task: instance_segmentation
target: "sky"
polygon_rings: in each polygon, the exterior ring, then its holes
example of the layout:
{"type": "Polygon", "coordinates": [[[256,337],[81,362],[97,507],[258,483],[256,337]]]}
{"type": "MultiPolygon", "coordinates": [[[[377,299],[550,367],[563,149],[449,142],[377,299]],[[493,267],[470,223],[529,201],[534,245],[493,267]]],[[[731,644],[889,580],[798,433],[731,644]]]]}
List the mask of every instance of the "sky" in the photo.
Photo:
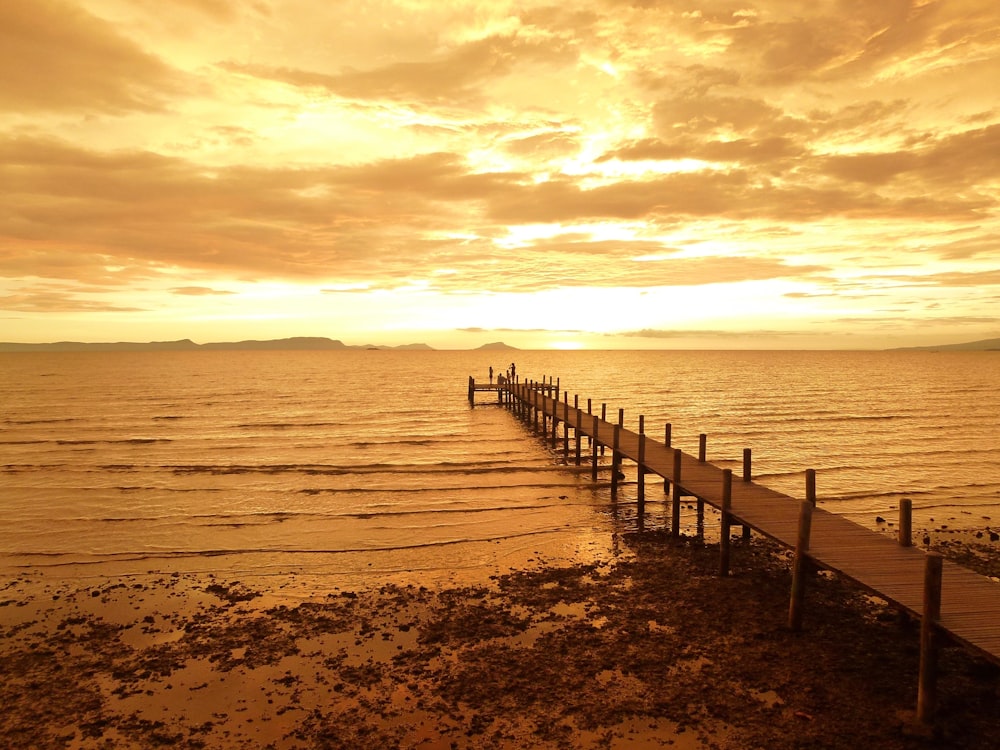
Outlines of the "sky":
{"type": "Polygon", "coordinates": [[[1000,336],[1000,3],[993,0],[577,0],[569,3],[487,0],[0,0],[0,340],[13,342],[194,340],[198,343],[322,335],[354,345],[424,343],[440,349],[466,349],[497,341],[521,348],[864,349],[954,343],[1000,336]]]}

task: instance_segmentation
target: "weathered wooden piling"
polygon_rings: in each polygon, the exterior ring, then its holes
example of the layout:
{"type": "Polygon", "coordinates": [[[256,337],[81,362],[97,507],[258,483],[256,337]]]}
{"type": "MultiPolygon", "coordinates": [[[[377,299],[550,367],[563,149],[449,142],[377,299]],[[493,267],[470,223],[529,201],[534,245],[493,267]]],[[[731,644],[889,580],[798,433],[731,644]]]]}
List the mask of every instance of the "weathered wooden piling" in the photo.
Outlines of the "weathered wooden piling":
{"type": "Polygon", "coordinates": [[[615,423],[613,433],[612,459],[611,478],[611,493],[612,499],[617,499],[621,462],[621,455],[619,451],[620,443],[621,425],[615,423]]]}
{"type": "MultiPolygon", "coordinates": [[[[750,448],[743,448],[743,463],[742,478],[745,483],[750,483],[752,480],[752,475],[751,464],[752,456],[750,448]]],[[[751,540],[751,528],[749,524],[744,523],[742,529],[742,538],[746,541],[751,540]]]]}
{"type": "Polygon", "coordinates": [[[807,557],[810,541],[812,513],[816,503],[815,484],[815,470],[809,469],[806,473],[806,499],[801,502],[798,527],[798,532],[793,561],[792,574],[792,583],[789,610],[789,628],[794,631],[802,630],[802,611],[808,562],[807,557]]]}
{"type": "Polygon", "coordinates": [[[722,505],[720,512],[720,558],[719,575],[724,577],[729,575],[731,548],[731,518],[730,513],[732,498],[732,469],[723,469],[722,505]]]}
{"type": "Polygon", "coordinates": [[[938,552],[928,552],[926,556],[923,596],[923,608],[920,633],[920,659],[918,685],[917,714],[918,720],[925,723],[930,722],[936,709],[938,644],[937,626],[941,613],[941,595],[943,572],[943,558],[938,552]]]}
{"type": "Polygon", "coordinates": [[[598,464],[599,460],[598,456],[599,444],[599,419],[597,415],[593,415],[593,419],[592,434],[593,438],[591,446],[592,450],[592,480],[596,483],[598,475],[598,464]]]}
{"type": "Polygon", "coordinates": [[[904,547],[912,546],[912,500],[908,499],[901,499],[899,507],[898,543],[904,547]]]}
{"type": "Polygon", "coordinates": [[[579,403],[579,394],[574,394],[574,407],[576,414],[576,423],[578,426],[574,429],[575,445],[575,465],[581,465],[581,432],[579,425],[582,423],[579,403]]]}
{"type": "Polygon", "coordinates": [[[671,535],[676,538],[680,536],[681,474],[681,451],[678,449],[674,449],[673,456],[673,462],[671,482],[672,486],[671,497],[671,535]]]}
{"type": "Polygon", "coordinates": [[[645,424],[644,415],[639,415],[639,440],[637,470],[637,500],[639,517],[643,517],[645,501],[645,475],[646,471],[645,462],[646,437],[645,432],[645,424]]]}

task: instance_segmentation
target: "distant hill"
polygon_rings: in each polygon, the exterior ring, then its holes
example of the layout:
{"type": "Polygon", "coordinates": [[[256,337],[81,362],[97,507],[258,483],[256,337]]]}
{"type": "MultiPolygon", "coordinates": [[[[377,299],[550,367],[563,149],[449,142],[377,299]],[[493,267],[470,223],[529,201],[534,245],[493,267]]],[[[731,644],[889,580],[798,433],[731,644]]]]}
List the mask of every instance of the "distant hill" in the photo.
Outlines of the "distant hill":
{"type": "Polygon", "coordinates": [[[394,347],[386,346],[356,346],[346,345],[342,341],[321,337],[292,337],[272,340],[248,340],[236,342],[218,342],[198,344],[189,339],[161,342],[75,342],[69,341],[33,344],[0,342],[0,352],[61,351],[95,351],[100,352],[123,351],[187,351],[210,350],[358,350],[367,349],[390,350],[434,350],[430,346],[423,344],[411,344],[394,347]]]}
{"type": "Polygon", "coordinates": [[[905,347],[892,350],[897,351],[905,350],[910,351],[989,351],[1000,350],[1000,338],[988,339],[956,344],[910,347],[905,347]]]}
{"type": "Polygon", "coordinates": [[[477,351],[482,350],[496,351],[499,350],[506,350],[517,351],[517,348],[506,344],[502,342],[495,342],[491,343],[485,344],[476,349],[477,351]]]}

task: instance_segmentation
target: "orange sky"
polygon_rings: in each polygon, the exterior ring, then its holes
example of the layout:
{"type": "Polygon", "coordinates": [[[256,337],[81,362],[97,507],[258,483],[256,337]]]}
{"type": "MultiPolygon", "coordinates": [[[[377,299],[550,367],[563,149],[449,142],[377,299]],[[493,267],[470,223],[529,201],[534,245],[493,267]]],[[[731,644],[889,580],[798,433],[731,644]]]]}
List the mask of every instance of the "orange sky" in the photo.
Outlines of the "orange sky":
{"type": "Polygon", "coordinates": [[[582,0],[573,2],[240,0],[0,0],[0,341],[193,339],[199,342],[306,335],[330,336],[352,344],[425,342],[437,348],[469,348],[498,339],[523,348],[871,348],[955,342],[1000,336],[1000,4],[994,0],[734,0],[582,0]]]}

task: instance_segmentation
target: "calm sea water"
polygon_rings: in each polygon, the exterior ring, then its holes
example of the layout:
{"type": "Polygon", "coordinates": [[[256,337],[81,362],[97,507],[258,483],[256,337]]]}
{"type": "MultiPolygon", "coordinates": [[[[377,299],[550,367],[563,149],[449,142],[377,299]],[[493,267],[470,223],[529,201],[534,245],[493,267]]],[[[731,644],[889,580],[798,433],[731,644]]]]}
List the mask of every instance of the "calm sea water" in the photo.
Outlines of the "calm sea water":
{"type": "MultiPolygon", "coordinates": [[[[555,457],[510,414],[489,404],[468,408],[467,377],[485,380],[489,365],[502,372],[513,355],[522,380],[557,376],[562,388],[614,416],[623,407],[627,425],[635,429],[640,413],[654,438],[671,422],[675,446],[696,453],[699,433],[708,433],[708,459],[738,471],[744,447],[752,448],[755,480],[801,498],[806,468],[817,469],[820,503],[874,529],[880,516],[892,519],[900,497],[912,498],[917,523],[967,527],[1000,526],[1000,353],[850,352],[344,352],[37,353],[0,355],[0,566],[6,571],[47,568],[98,576],[106,569],[156,570],[299,571],[338,574],[403,571],[501,570],[542,553],[549,559],[579,559],[614,554],[615,534],[633,522],[629,509],[635,488],[627,485],[614,509],[606,485],[591,486],[588,475],[564,470],[555,457]]],[[[654,525],[666,508],[649,507],[654,525]]]]}

